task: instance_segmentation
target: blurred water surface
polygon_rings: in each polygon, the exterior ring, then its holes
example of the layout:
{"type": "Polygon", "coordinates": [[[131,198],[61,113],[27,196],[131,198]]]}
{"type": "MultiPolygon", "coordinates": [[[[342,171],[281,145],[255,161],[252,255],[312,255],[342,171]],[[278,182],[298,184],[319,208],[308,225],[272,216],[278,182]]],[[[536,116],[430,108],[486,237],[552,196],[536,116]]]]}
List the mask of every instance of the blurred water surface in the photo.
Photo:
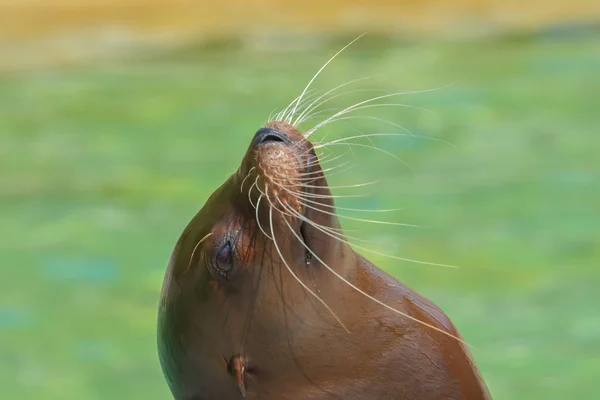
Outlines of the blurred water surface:
{"type": "MultiPolygon", "coordinates": [[[[18,73],[0,76],[0,208],[0,256],[4,273],[0,283],[0,393],[4,399],[170,399],[155,351],[155,325],[159,291],[169,254],[182,229],[207,198],[237,167],[252,137],[273,109],[280,109],[296,96],[323,62],[351,39],[345,39],[293,52],[232,46],[194,47],[137,60],[18,73]]],[[[368,256],[385,269],[438,303],[454,320],[468,342],[475,346],[474,355],[496,399],[593,399],[600,370],[600,269],[600,183],[598,94],[600,90],[600,36],[591,34],[574,38],[548,35],[499,40],[451,42],[436,41],[410,42],[375,37],[356,44],[331,64],[315,85],[322,91],[356,78],[372,76],[355,87],[387,92],[438,88],[433,91],[403,96],[397,100],[418,108],[384,108],[361,114],[393,120],[415,134],[437,139],[386,137],[372,139],[375,144],[401,157],[410,170],[396,160],[366,149],[355,154],[357,169],[331,178],[334,183],[350,184],[384,178],[371,197],[344,201],[345,207],[405,209],[389,219],[426,226],[421,229],[378,226],[343,221],[347,229],[358,229],[365,238],[393,242],[387,252],[412,258],[460,265],[458,270],[394,262],[378,256],[368,256]]],[[[399,130],[373,120],[356,120],[329,126],[321,134],[338,135],[399,130]]],[[[347,105],[367,98],[363,91],[332,100],[333,107],[347,105]]]]}

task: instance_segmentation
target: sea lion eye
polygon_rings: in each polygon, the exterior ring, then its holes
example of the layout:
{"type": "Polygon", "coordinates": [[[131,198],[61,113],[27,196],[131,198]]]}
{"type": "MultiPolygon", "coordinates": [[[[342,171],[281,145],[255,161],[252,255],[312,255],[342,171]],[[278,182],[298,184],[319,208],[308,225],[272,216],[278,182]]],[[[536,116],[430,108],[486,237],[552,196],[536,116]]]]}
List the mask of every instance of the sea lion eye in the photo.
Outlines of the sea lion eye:
{"type": "Polygon", "coordinates": [[[233,259],[232,246],[229,240],[224,243],[216,255],[214,263],[216,272],[220,274],[223,278],[227,279],[232,271],[233,269],[233,259]]]}

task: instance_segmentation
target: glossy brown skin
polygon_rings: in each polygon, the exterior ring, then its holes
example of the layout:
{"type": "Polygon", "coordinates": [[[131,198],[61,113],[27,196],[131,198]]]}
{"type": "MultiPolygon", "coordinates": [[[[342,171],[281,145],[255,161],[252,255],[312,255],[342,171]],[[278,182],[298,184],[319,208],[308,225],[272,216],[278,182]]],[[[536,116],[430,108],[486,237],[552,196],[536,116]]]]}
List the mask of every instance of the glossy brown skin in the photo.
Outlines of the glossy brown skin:
{"type": "MultiPolygon", "coordinates": [[[[259,173],[258,185],[264,191],[267,178],[283,160],[286,164],[279,176],[322,171],[317,163],[308,170],[307,164],[313,162],[311,146],[296,129],[284,123],[275,122],[268,125],[284,136],[287,142],[268,142],[255,147],[251,145],[238,171],[215,192],[185,229],[174,249],[165,278],[159,312],[159,354],[164,373],[176,400],[224,400],[259,399],[263,400],[382,399],[487,399],[491,398],[466,346],[456,339],[390,311],[348,286],[310,255],[285,223],[284,218],[320,259],[353,284],[388,305],[419,320],[460,337],[450,320],[439,308],[375,266],[348,246],[299,220],[274,212],[271,232],[267,200],[259,202],[259,220],[263,229],[276,240],[281,253],[292,270],[335,314],[346,325],[347,331],[319,301],[296,281],[286,267],[273,243],[257,226],[255,208],[250,204],[248,191],[259,173]],[[279,160],[272,155],[288,154],[279,160]]],[[[335,229],[340,228],[338,217],[300,207],[299,211],[315,223],[335,229]]],[[[319,177],[310,189],[302,189],[305,195],[330,195],[325,177],[319,177]]],[[[312,197],[325,206],[334,206],[330,198],[312,197]]],[[[249,197],[256,206],[258,190],[253,190],[249,197]]]]}

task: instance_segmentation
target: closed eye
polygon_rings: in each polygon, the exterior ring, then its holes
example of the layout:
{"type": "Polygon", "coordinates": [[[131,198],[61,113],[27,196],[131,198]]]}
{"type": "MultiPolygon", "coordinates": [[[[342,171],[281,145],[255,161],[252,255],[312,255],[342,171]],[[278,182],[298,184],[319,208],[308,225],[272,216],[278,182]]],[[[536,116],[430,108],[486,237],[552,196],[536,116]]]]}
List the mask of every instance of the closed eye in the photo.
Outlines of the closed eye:
{"type": "Polygon", "coordinates": [[[229,240],[222,245],[215,257],[214,264],[214,268],[218,274],[222,276],[224,279],[228,279],[233,269],[233,252],[231,243],[229,240]]]}

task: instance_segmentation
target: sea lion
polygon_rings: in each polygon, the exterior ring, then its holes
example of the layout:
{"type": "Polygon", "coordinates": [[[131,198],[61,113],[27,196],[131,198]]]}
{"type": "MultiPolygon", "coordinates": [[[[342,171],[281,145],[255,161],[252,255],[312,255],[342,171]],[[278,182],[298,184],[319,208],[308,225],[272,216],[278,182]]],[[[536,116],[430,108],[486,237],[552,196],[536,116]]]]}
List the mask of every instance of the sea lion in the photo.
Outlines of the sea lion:
{"type": "Polygon", "coordinates": [[[434,399],[491,399],[490,395],[467,347],[449,318],[435,305],[389,275],[352,249],[345,239],[324,171],[310,141],[295,126],[288,121],[273,121],[256,132],[238,170],[212,195],[182,233],[169,260],[159,307],[158,343],[161,366],[174,398],[178,400],[233,400],[250,399],[273,400],[343,399],[347,400],[434,399]]]}

